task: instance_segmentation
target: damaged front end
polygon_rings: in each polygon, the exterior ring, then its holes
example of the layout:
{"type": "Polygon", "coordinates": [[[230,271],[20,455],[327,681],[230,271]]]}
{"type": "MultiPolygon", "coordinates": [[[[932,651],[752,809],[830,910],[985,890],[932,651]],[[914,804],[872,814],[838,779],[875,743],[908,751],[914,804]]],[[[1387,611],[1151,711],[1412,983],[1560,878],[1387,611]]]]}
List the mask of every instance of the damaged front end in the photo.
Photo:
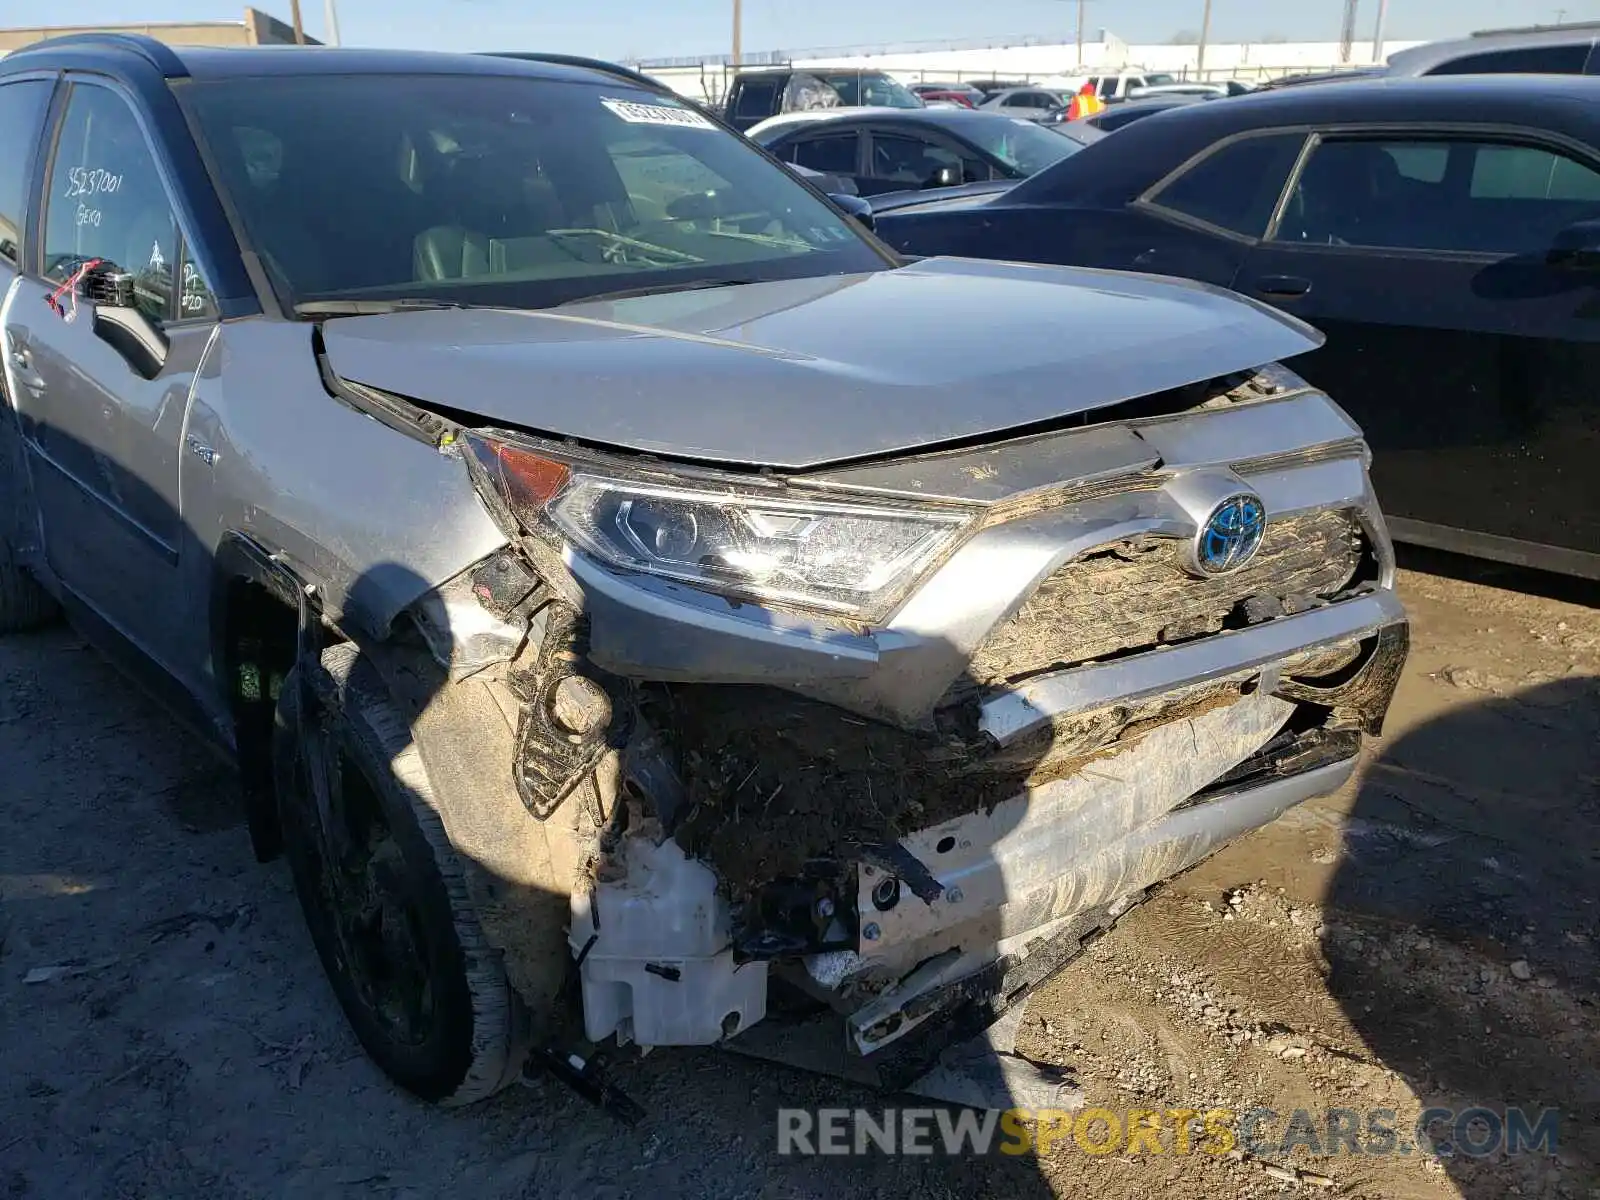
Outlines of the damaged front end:
{"type": "MultiPolygon", "coordinates": [[[[473,478],[513,544],[423,602],[417,622],[456,681],[476,680],[497,696],[507,774],[503,820],[540,831],[530,851],[483,844],[473,856],[564,900],[588,1038],[652,1045],[712,1044],[748,1031],[785,997],[842,1020],[850,1053],[899,1063],[882,1081],[905,1084],[952,1035],[989,1023],[1146,890],[1305,799],[1333,791],[1351,775],[1363,735],[1378,733],[1408,647],[1387,534],[1372,494],[1361,436],[1334,404],[1279,367],[1144,399],[1098,423],[974,449],[798,475],[743,475],[606,457],[500,430],[466,436],[473,478]]],[[[517,918],[500,895],[483,921],[519,984],[517,918]]]]}

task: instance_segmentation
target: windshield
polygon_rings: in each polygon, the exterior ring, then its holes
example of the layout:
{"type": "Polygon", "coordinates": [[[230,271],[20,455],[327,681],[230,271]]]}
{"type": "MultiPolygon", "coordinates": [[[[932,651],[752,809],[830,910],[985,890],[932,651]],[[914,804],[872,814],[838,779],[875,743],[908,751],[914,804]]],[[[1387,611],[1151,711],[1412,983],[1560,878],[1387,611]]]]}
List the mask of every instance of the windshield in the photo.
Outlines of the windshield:
{"type": "Polygon", "coordinates": [[[1145,76],[1146,86],[1167,86],[1177,84],[1178,80],[1175,76],[1169,73],[1152,73],[1145,76]]]}
{"type": "Polygon", "coordinates": [[[1026,175],[1032,175],[1081,150],[1083,144],[1034,122],[1019,118],[997,117],[990,121],[985,114],[973,114],[973,118],[959,127],[961,133],[980,148],[1026,175]]]}
{"type": "Polygon", "coordinates": [[[898,108],[923,108],[922,101],[906,87],[888,76],[878,72],[840,72],[836,73],[817,73],[819,77],[839,94],[842,104],[846,106],[876,106],[898,108]]]}
{"type": "Polygon", "coordinates": [[[745,141],[672,99],[626,86],[499,75],[308,75],[198,82],[180,90],[198,125],[220,188],[242,226],[242,242],[259,255],[281,297],[289,306],[316,299],[431,299],[446,303],[540,307],[622,289],[692,284],[711,279],[744,282],[875,270],[889,264],[852,222],[745,141]]]}

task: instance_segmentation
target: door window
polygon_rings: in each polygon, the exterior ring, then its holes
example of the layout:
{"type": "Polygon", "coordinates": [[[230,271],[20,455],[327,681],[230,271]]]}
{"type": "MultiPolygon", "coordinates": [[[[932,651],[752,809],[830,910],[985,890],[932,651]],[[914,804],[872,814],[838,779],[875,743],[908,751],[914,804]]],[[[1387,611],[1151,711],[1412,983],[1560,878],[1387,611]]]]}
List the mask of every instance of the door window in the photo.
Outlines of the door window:
{"type": "Polygon", "coordinates": [[[962,158],[953,151],[914,137],[874,133],[872,140],[872,161],[871,178],[905,183],[913,187],[925,185],[941,167],[955,167],[959,177],[964,177],[962,158]]]}
{"type": "Polygon", "coordinates": [[[43,80],[28,80],[0,86],[0,146],[8,147],[8,152],[0,156],[0,258],[14,266],[20,263],[23,224],[27,205],[27,189],[33,149],[37,145],[52,84],[43,80]]]}
{"type": "Polygon", "coordinates": [[[1589,42],[1583,42],[1560,45],[1534,46],[1473,54],[1444,63],[1427,73],[1433,75],[1512,73],[1567,74],[1582,74],[1589,54],[1589,42]]]}
{"type": "Polygon", "coordinates": [[[1591,203],[1600,201],[1600,174],[1573,160],[1537,147],[1501,145],[1478,146],[1473,162],[1469,191],[1472,198],[1591,203]]]}
{"type": "Polygon", "coordinates": [[[1325,140],[1312,154],[1286,205],[1278,239],[1316,244],[1453,252],[1543,255],[1563,227],[1600,216],[1600,174],[1590,165],[1551,149],[1517,144],[1435,139],[1357,140],[1325,140]]]}
{"type": "Polygon", "coordinates": [[[1244,138],[1224,143],[1161,187],[1150,200],[1153,204],[1246,236],[1260,236],[1266,229],[1285,182],[1306,138],[1301,133],[1279,133],[1244,138]]]}
{"type": "Polygon", "coordinates": [[[858,136],[855,132],[820,136],[799,142],[795,148],[794,161],[800,165],[818,171],[831,174],[855,175],[857,171],[857,158],[858,136]]]}
{"type": "Polygon", "coordinates": [[[741,119],[757,119],[772,115],[777,111],[778,80],[747,80],[741,81],[735,104],[734,117],[741,119]]]}
{"type": "Polygon", "coordinates": [[[79,85],[73,88],[62,124],[49,179],[44,242],[46,277],[65,283],[84,262],[95,258],[133,275],[135,303],[150,318],[161,321],[172,315],[177,264],[177,229],[174,214],[142,130],[131,109],[118,95],[102,87],[79,85]]]}

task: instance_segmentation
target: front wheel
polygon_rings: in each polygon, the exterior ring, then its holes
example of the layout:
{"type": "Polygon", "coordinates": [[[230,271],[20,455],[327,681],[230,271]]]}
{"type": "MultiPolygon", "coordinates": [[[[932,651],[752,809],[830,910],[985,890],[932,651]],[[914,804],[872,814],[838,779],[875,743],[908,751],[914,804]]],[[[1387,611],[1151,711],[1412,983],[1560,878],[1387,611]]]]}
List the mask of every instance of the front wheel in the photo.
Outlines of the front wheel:
{"type": "Polygon", "coordinates": [[[279,814],[297,893],[319,956],[348,1021],[369,1055],[394,1081],[427,1101],[460,1106],[487,1097],[516,1080],[527,1049],[528,1016],[505,975],[500,956],[485,940],[468,897],[465,871],[435,811],[433,792],[407,723],[394,706],[379,673],[351,644],[328,649],[310,671],[298,666],[284,682],[277,709],[274,752],[279,814]]]}

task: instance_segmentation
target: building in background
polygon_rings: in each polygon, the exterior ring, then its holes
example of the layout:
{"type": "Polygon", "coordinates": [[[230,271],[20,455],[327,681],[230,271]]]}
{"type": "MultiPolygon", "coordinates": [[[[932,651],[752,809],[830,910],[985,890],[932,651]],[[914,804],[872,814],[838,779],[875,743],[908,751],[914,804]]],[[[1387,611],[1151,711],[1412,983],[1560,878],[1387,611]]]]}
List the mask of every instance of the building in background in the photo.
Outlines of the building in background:
{"type": "MultiPolygon", "coordinates": [[[[43,39],[73,33],[122,33],[148,35],[171,45],[244,46],[295,43],[294,31],[290,25],[254,8],[246,7],[240,21],[153,22],[87,26],[61,26],[17,27],[0,29],[0,53],[7,53],[43,39]]],[[[319,44],[308,36],[304,39],[307,44],[319,44]]]]}

